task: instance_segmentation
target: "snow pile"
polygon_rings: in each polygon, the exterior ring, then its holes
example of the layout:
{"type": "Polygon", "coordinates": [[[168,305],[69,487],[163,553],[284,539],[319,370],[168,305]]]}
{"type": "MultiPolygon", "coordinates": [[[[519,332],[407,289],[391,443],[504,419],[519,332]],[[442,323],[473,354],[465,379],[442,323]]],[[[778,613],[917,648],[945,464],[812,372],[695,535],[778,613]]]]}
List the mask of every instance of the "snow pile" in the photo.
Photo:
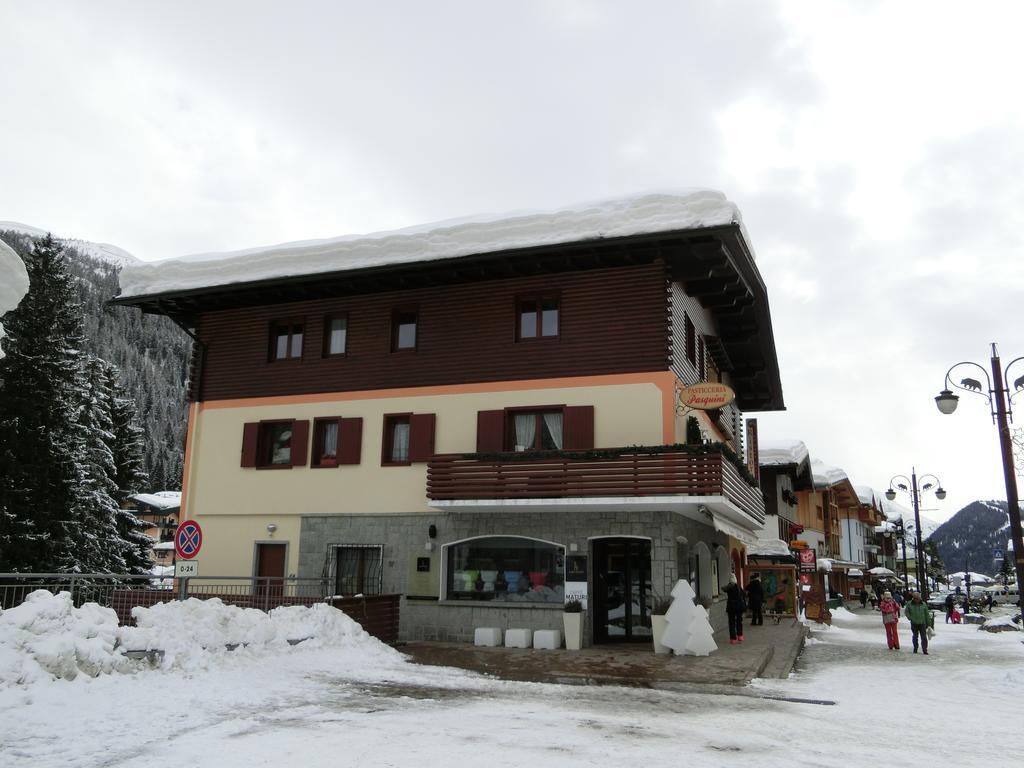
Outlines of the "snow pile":
{"type": "Polygon", "coordinates": [[[1020,631],[1021,629],[1010,616],[1001,616],[997,617],[989,618],[982,625],[977,628],[990,632],[1016,631],[1020,631]]]}
{"type": "MultiPolygon", "coordinates": [[[[29,281],[23,260],[8,246],[0,240],[0,316],[16,308],[23,297],[29,290],[29,281]]],[[[0,340],[3,340],[4,332],[2,324],[0,324],[0,340]]],[[[4,357],[2,346],[0,346],[0,359],[4,357]]]]}
{"type": "Polygon", "coordinates": [[[343,665],[354,668],[401,659],[400,654],[367,633],[360,625],[342,612],[326,604],[280,607],[268,613],[226,605],[220,599],[176,601],[132,609],[137,627],[119,627],[116,612],[91,602],[75,609],[67,591],[55,595],[42,589],[31,593],[22,605],[0,613],[0,688],[54,679],[73,679],[80,674],[94,676],[111,672],[129,672],[147,667],[126,657],[125,651],[164,651],[154,661],[159,668],[192,671],[214,667],[224,657],[247,657],[286,653],[292,648],[328,648],[343,652],[343,665]]]}
{"type": "Polygon", "coordinates": [[[304,647],[342,646],[357,664],[370,658],[395,658],[397,653],[364,631],[361,626],[339,610],[325,604],[318,604],[311,607],[295,606],[277,608],[268,613],[255,609],[226,605],[218,598],[205,600],[191,599],[158,604],[148,608],[137,607],[131,611],[137,626],[121,628],[121,640],[127,650],[164,650],[161,668],[204,668],[228,653],[284,652],[293,642],[302,641],[304,647]]]}
{"type": "MultiPolygon", "coordinates": [[[[644,234],[740,224],[740,210],[720,192],[706,189],[690,189],[666,193],[654,193],[565,207],[549,211],[477,216],[385,232],[290,243],[220,254],[204,254],[160,262],[127,264],[120,274],[121,297],[136,296],[271,279],[445,259],[517,249],[644,234]]],[[[749,250],[749,238],[742,232],[749,250]]]]}
{"type": "Polygon", "coordinates": [[[0,613],[0,686],[26,684],[54,678],[73,679],[81,673],[93,676],[126,668],[127,660],[115,651],[118,640],[118,621],[115,611],[90,603],[75,609],[68,591],[56,595],[44,590],[37,590],[28,595],[23,604],[0,613]]]}

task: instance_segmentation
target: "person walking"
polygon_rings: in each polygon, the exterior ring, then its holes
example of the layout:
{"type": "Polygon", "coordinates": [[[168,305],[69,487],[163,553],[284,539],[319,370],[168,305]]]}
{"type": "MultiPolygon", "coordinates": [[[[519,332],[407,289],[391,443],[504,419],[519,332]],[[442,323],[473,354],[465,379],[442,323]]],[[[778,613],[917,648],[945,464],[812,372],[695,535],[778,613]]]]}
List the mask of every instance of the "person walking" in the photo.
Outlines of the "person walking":
{"type": "Polygon", "coordinates": [[[747,601],[751,611],[751,625],[763,625],[763,615],[764,593],[762,584],[760,579],[760,575],[756,573],[752,575],[751,580],[746,589],[747,593],[747,601]]]}
{"type": "Polygon", "coordinates": [[[742,590],[740,589],[734,574],[730,574],[728,583],[724,590],[727,596],[726,609],[729,627],[730,644],[734,645],[744,641],[742,619],[745,608],[742,590]]]}
{"type": "Polygon", "coordinates": [[[945,604],[944,602],[946,616],[945,617],[945,623],[950,623],[952,620],[952,616],[955,609],[955,600],[953,594],[948,594],[945,599],[945,604]]]}
{"type": "Polygon", "coordinates": [[[927,630],[932,621],[932,614],[927,605],[922,601],[920,593],[914,592],[911,597],[911,601],[905,605],[905,614],[911,625],[913,649],[914,654],[918,653],[919,641],[924,655],[928,655],[928,645],[927,630]]]}
{"type": "Polygon", "coordinates": [[[868,594],[864,587],[861,587],[859,594],[860,604],[861,602],[862,609],[866,609],[868,600],[868,594]]]}
{"type": "Polygon", "coordinates": [[[882,599],[880,605],[880,609],[885,630],[887,643],[890,650],[900,650],[897,624],[900,614],[900,607],[893,598],[892,593],[887,590],[882,593],[882,599]]]}
{"type": "Polygon", "coordinates": [[[993,609],[993,605],[994,601],[993,594],[992,592],[987,592],[985,599],[985,606],[991,614],[993,609]]]}

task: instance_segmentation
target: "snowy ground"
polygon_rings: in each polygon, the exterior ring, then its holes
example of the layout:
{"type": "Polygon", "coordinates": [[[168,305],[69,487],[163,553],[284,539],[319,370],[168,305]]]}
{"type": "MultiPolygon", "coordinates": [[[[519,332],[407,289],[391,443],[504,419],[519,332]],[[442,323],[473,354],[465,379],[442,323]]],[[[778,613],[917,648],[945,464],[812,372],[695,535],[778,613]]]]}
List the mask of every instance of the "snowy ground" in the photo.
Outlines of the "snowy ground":
{"type": "Polygon", "coordinates": [[[757,766],[843,766],[917,762],[941,754],[957,767],[1008,762],[1024,747],[1024,737],[1014,723],[1024,694],[1024,647],[1020,631],[991,634],[964,626],[938,625],[930,656],[910,654],[909,629],[902,628],[904,650],[888,652],[879,616],[839,612],[833,627],[816,629],[794,675],[784,681],[760,681],[727,695],[599,687],[577,687],[501,682],[457,670],[415,666],[384,649],[290,648],[272,653],[224,654],[195,674],[158,670],[36,683],[0,689],[0,766],[330,766],[587,766],[611,764],[714,766],[756,761],[757,766]],[[779,698],[829,701],[835,704],[790,702],[779,698]]]}

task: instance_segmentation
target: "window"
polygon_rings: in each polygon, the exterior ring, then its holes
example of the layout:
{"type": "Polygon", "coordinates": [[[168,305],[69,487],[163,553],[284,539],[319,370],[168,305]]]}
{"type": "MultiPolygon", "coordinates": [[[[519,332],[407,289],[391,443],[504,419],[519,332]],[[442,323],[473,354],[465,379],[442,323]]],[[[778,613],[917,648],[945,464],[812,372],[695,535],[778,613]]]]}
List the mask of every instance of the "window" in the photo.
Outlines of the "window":
{"type": "Polygon", "coordinates": [[[418,312],[415,308],[395,309],[392,314],[392,351],[415,350],[417,343],[417,328],[418,312]]]}
{"type": "Polygon", "coordinates": [[[303,323],[299,321],[277,321],[271,325],[270,351],[269,360],[276,361],[301,358],[303,343],[303,323]]]}
{"type": "Polygon", "coordinates": [[[517,340],[557,337],[559,334],[559,319],[560,301],[557,296],[521,297],[517,302],[517,340]]]}
{"type": "Polygon", "coordinates": [[[537,450],[560,450],[563,446],[563,412],[559,410],[547,410],[543,411],[509,411],[510,422],[508,432],[511,443],[507,448],[517,452],[537,450]]]}
{"type": "Polygon", "coordinates": [[[522,537],[503,536],[479,538],[446,546],[447,556],[446,592],[448,599],[459,599],[516,602],[564,603],[564,549],[556,544],[522,537]]]}
{"type": "Polygon", "coordinates": [[[407,414],[389,414],[384,416],[384,423],[382,447],[382,465],[408,465],[415,462],[429,461],[434,455],[434,443],[436,414],[407,414]]]}
{"type": "Polygon", "coordinates": [[[304,420],[278,420],[273,421],[246,423],[243,428],[241,459],[241,467],[282,468],[305,465],[308,453],[309,422],[304,420]]]}
{"type": "Polygon", "coordinates": [[[338,452],[340,419],[317,419],[314,423],[313,466],[336,466],[338,462],[338,452]]]}
{"type": "Polygon", "coordinates": [[[707,374],[706,355],[705,342],[703,337],[699,337],[697,347],[697,358],[698,376],[700,381],[704,382],[708,380],[707,374]]]}
{"type": "Polygon", "coordinates": [[[382,545],[341,544],[333,546],[333,559],[335,594],[350,596],[372,594],[380,594],[382,590],[382,545]]]}
{"type": "Polygon", "coordinates": [[[362,417],[329,417],[314,419],[312,458],[311,466],[316,467],[333,467],[359,464],[361,460],[362,424],[362,417]]]}
{"type": "Polygon", "coordinates": [[[347,342],[347,315],[336,315],[334,316],[328,316],[325,321],[324,336],[324,356],[338,356],[346,354],[347,342]]]}
{"type": "Polygon", "coordinates": [[[409,464],[410,422],[412,414],[385,416],[384,431],[383,464],[409,464]]]}

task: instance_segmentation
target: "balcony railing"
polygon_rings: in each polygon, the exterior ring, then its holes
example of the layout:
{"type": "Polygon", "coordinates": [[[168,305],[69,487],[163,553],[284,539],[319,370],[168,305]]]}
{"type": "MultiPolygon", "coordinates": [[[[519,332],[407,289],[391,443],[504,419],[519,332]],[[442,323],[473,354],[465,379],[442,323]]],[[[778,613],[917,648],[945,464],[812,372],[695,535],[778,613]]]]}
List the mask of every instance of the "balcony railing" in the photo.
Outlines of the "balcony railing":
{"type": "Polygon", "coordinates": [[[606,457],[584,458],[559,454],[525,458],[503,457],[493,459],[448,455],[436,456],[428,465],[427,496],[432,500],[576,498],[584,497],[723,496],[759,521],[763,521],[765,505],[761,491],[743,478],[738,468],[720,450],[697,455],[682,452],[630,453],[622,449],[606,457]]]}

